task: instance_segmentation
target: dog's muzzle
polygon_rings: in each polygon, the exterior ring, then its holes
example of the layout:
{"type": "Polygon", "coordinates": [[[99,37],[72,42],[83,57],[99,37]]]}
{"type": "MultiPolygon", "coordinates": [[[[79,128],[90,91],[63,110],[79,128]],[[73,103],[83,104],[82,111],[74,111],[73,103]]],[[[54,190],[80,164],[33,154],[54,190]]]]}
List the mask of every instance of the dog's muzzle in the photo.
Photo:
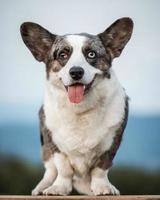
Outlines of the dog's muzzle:
{"type": "Polygon", "coordinates": [[[69,74],[71,81],[72,82],[68,85],[64,85],[68,94],[68,97],[71,103],[75,103],[77,104],[83,101],[84,99],[85,94],[88,92],[92,85],[96,76],[96,74],[90,83],[86,84],[84,80],[83,81],[85,72],[83,68],[79,66],[74,66],[69,69],[69,74]]]}

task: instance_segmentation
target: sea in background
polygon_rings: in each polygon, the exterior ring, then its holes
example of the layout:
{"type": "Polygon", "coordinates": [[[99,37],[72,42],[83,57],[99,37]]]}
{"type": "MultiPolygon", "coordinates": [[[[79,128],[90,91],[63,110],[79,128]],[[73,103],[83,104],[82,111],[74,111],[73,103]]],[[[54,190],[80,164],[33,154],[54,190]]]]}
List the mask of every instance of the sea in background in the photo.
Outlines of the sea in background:
{"type": "MultiPolygon", "coordinates": [[[[152,170],[160,169],[160,149],[159,145],[160,141],[160,116],[130,116],[127,127],[125,131],[122,143],[114,161],[116,165],[124,165],[131,166],[140,167],[152,170]]],[[[39,125],[38,119],[37,121],[30,122],[13,122],[0,124],[0,152],[3,153],[13,155],[29,161],[35,163],[41,163],[40,148],[39,125]]]]}

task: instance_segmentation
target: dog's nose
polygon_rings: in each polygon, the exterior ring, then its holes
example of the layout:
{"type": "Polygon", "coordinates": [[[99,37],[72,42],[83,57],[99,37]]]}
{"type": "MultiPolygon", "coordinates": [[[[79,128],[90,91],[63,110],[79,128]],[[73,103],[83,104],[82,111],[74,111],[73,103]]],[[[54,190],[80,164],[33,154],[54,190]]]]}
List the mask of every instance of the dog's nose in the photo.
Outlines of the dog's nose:
{"type": "Polygon", "coordinates": [[[83,77],[84,73],[84,69],[81,67],[73,66],[75,67],[72,67],[69,71],[69,73],[72,78],[72,79],[77,80],[79,80],[83,77]]]}

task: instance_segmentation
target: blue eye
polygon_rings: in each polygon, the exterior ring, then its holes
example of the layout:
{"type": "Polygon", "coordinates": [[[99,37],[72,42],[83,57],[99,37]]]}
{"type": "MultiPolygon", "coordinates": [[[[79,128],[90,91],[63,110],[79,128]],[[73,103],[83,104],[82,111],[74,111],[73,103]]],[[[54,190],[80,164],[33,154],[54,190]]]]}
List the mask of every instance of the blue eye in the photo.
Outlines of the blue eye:
{"type": "Polygon", "coordinates": [[[93,59],[96,57],[96,53],[93,51],[89,51],[87,55],[88,58],[93,59]]]}

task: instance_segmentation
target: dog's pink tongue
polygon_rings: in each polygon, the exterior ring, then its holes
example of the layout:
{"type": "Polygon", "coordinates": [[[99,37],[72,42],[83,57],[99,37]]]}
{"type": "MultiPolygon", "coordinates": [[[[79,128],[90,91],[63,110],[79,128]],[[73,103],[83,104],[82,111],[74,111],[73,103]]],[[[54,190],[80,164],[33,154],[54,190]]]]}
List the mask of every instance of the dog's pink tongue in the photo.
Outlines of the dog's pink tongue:
{"type": "Polygon", "coordinates": [[[79,103],[83,100],[84,96],[84,86],[80,84],[78,84],[74,85],[68,86],[68,95],[70,102],[75,103],[79,103]]]}

